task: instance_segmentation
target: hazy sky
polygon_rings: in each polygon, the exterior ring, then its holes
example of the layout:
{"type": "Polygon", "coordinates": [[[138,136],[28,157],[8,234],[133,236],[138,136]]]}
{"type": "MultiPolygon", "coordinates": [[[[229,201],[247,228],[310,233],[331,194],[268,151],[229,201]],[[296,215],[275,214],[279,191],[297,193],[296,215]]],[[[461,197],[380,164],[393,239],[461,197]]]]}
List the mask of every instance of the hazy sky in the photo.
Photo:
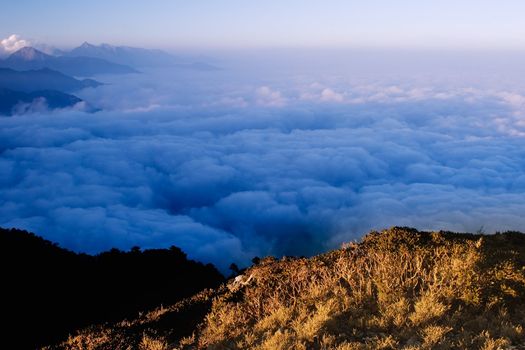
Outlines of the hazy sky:
{"type": "Polygon", "coordinates": [[[220,0],[151,0],[147,1],[129,0],[99,0],[81,1],[59,0],[2,0],[4,5],[0,15],[0,37],[18,34],[24,37],[61,46],[75,45],[80,41],[103,42],[162,47],[176,47],[319,46],[351,46],[497,48],[525,48],[525,23],[522,18],[525,11],[525,2],[521,0],[445,0],[435,1],[413,0],[369,0],[365,1],[341,0],[220,0]]]}

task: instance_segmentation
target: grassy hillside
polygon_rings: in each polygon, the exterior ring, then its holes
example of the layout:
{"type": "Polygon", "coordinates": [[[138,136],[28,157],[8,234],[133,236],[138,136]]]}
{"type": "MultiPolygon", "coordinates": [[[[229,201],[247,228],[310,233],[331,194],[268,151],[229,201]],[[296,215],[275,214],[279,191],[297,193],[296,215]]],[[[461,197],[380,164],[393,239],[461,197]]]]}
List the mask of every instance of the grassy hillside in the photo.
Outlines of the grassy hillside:
{"type": "Polygon", "coordinates": [[[359,243],[348,244],[341,249],[311,258],[264,259],[221,288],[206,291],[173,306],[159,309],[133,320],[86,329],[55,348],[60,349],[266,349],[270,350],[283,349],[411,349],[525,349],[525,235],[511,232],[493,235],[478,235],[420,232],[405,228],[394,228],[381,232],[371,232],[359,243]]]}

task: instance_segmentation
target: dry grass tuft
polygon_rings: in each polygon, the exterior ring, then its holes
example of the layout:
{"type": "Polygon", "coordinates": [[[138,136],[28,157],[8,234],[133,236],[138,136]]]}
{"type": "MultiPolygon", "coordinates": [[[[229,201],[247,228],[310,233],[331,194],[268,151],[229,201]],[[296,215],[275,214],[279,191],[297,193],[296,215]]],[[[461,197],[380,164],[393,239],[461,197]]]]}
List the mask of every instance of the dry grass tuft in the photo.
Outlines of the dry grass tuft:
{"type": "MultiPolygon", "coordinates": [[[[169,335],[169,322],[164,333],[152,335],[158,328],[152,328],[146,336],[140,335],[140,349],[335,349],[339,350],[394,349],[414,350],[419,349],[525,349],[525,236],[517,233],[496,234],[492,236],[464,235],[441,232],[427,233],[405,228],[394,228],[367,235],[362,242],[345,245],[342,249],[308,259],[264,259],[244,273],[251,282],[241,287],[224,287],[208,297],[209,307],[203,315],[200,325],[184,338],[169,335]]],[[[68,349],[102,349],[105,347],[83,347],[77,344],[92,342],[102,344],[115,337],[107,327],[94,332],[86,332],[68,341],[68,349]]],[[[167,318],[175,311],[160,310],[151,317],[167,318]]],[[[117,338],[131,339],[129,326],[125,331],[117,332],[117,338]]]]}

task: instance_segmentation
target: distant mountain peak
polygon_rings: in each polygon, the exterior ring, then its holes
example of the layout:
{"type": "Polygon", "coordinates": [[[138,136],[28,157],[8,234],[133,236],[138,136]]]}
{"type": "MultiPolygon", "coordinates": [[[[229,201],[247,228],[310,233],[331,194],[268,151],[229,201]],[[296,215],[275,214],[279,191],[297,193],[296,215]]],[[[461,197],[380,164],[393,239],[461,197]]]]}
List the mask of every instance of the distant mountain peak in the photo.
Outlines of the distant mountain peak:
{"type": "Polygon", "coordinates": [[[95,45],[88,43],[90,42],[85,41],[80,47],[81,48],[90,48],[95,47],[95,45]]]}
{"type": "Polygon", "coordinates": [[[178,63],[178,59],[171,55],[160,50],[154,50],[124,46],[116,46],[106,43],[102,43],[98,45],[93,45],[85,42],[81,45],[71,50],[66,56],[77,57],[82,56],[102,59],[119,64],[133,67],[148,66],[172,66],[178,63]]]}
{"type": "Polygon", "coordinates": [[[50,57],[50,56],[32,47],[27,46],[29,47],[24,47],[13,53],[8,59],[12,60],[35,61],[44,60],[50,57]]]}

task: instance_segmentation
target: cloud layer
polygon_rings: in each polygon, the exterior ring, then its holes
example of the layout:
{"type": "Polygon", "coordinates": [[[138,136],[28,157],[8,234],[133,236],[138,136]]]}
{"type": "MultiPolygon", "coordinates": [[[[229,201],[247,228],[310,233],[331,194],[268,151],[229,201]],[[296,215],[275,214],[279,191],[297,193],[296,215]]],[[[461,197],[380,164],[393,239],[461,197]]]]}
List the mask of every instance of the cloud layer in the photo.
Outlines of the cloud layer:
{"type": "Polygon", "coordinates": [[[216,263],[223,269],[231,262],[247,263],[254,255],[314,254],[353,239],[371,229],[401,224],[423,229],[445,229],[462,231],[524,229],[525,201],[525,96],[518,90],[498,90],[467,86],[425,86],[409,81],[399,84],[374,80],[350,83],[345,79],[306,79],[302,76],[270,79],[256,78],[245,80],[245,74],[232,82],[231,72],[195,73],[153,71],[114,82],[99,89],[82,91],[81,97],[107,110],[93,115],[72,111],[34,114],[0,119],[0,226],[28,228],[75,250],[94,252],[115,246],[123,248],[178,245],[195,258],[216,263]]]}

